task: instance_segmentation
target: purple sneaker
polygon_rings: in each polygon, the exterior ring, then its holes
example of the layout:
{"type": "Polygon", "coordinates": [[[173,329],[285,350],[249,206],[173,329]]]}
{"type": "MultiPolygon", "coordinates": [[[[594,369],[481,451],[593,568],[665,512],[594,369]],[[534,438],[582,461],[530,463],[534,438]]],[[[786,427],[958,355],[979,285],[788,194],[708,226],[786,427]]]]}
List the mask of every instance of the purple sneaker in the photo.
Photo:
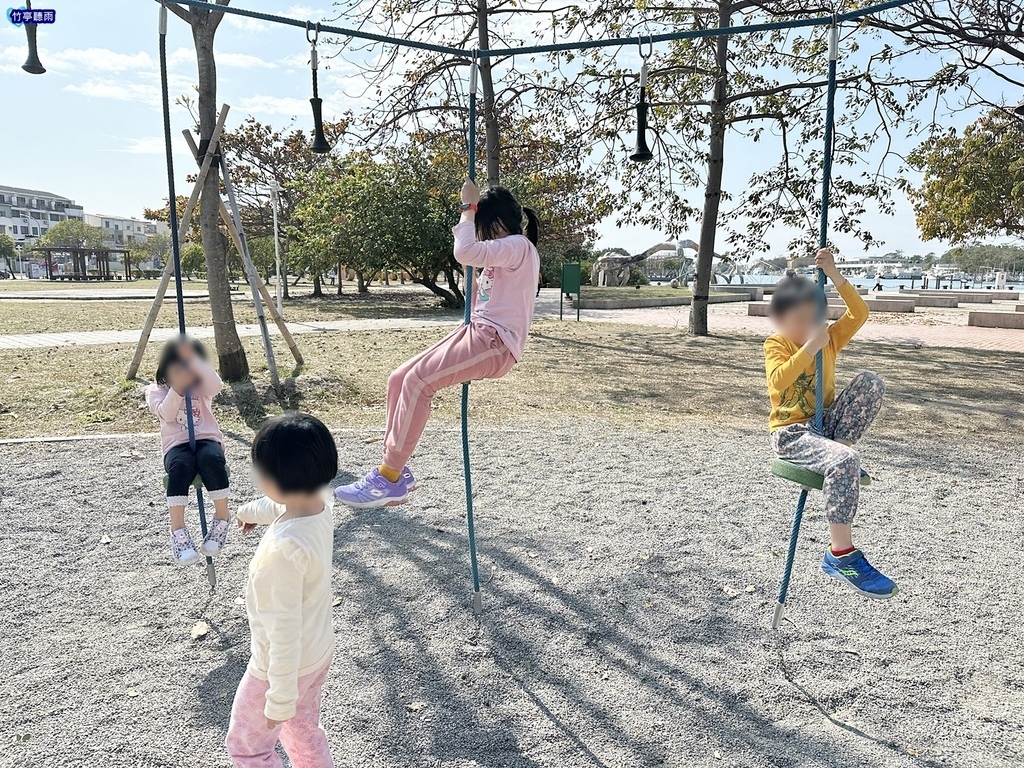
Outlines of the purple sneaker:
{"type": "Polygon", "coordinates": [[[372,508],[388,506],[396,506],[407,501],[409,492],[404,475],[396,482],[391,482],[381,475],[378,469],[374,469],[362,479],[349,485],[338,487],[333,494],[341,502],[352,508],[372,508]]]}
{"type": "Polygon", "coordinates": [[[406,487],[409,492],[415,491],[419,488],[419,484],[416,480],[408,466],[405,466],[402,470],[400,481],[405,484],[406,487]]]}

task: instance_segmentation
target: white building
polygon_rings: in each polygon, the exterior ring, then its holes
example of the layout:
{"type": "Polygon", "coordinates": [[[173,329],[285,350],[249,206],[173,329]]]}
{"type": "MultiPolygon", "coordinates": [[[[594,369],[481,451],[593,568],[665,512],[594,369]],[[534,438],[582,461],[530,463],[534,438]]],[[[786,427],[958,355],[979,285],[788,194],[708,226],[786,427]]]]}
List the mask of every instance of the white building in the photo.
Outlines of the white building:
{"type": "Polygon", "coordinates": [[[72,200],[52,193],[36,190],[0,185],[0,232],[13,236],[17,245],[28,247],[52,226],[67,219],[84,220],[84,210],[72,200]]]}
{"type": "Polygon", "coordinates": [[[130,248],[144,243],[151,235],[160,234],[169,235],[169,226],[164,222],[160,222],[96,214],[84,214],[85,224],[102,229],[104,233],[104,242],[107,247],[114,248],[130,248]]]}

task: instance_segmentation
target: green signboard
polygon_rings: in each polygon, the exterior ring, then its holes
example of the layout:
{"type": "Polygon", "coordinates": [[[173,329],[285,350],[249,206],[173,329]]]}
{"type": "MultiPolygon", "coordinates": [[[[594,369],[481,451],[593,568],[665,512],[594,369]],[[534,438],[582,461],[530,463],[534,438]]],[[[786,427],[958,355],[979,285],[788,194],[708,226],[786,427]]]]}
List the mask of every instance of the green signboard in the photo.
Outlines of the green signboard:
{"type": "Polygon", "coordinates": [[[580,314],[581,268],[579,263],[563,264],[561,278],[560,307],[560,319],[562,319],[563,313],[563,303],[566,296],[575,294],[577,301],[577,319],[579,322],[580,314]]]}

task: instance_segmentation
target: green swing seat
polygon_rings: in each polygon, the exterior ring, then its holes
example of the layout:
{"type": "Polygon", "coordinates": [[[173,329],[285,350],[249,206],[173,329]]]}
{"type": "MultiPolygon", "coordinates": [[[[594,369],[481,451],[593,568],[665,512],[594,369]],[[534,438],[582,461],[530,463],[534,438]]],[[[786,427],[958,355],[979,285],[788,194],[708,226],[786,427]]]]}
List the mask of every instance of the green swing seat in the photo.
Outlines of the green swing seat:
{"type": "MultiPolygon", "coordinates": [[[[798,484],[808,489],[822,490],[823,484],[823,475],[808,469],[780,459],[775,459],[772,464],[772,473],[776,476],[798,484]]],[[[871,485],[871,477],[865,473],[861,473],[860,483],[862,487],[871,485]]]]}

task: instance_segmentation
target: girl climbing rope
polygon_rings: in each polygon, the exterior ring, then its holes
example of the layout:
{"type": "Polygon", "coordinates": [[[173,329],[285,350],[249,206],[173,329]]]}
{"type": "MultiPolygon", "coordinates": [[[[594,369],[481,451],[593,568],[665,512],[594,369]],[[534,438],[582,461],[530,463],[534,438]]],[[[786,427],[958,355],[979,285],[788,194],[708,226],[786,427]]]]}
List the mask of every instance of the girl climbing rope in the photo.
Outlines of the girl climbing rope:
{"type": "Polygon", "coordinates": [[[876,374],[860,372],[837,398],[835,391],[836,357],[868,319],[868,307],[853,286],[839,273],[830,250],[821,248],[816,255],[816,265],[831,280],[846,304],[846,313],[831,326],[818,320],[822,295],[813,281],[792,273],[778,283],[769,308],[778,332],[767,339],[764,345],[767,381],[772,409],[770,419],[772,447],[781,459],[824,475],[823,489],[831,543],[820,566],[827,575],[846,583],[864,595],[875,598],[890,598],[898,592],[895,583],[872,567],[862,552],[852,542],[852,524],[858,505],[861,472],[859,454],[852,446],[861,438],[880,410],[885,385],[876,374]],[[819,432],[811,422],[815,412],[815,355],[822,351],[823,421],[819,432]]]}
{"type": "Polygon", "coordinates": [[[357,482],[337,489],[335,493],[339,501],[356,508],[392,506],[405,502],[416,484],[407,464],[428,420],[432,399],[438,390],[477,379],[503,377],[523,355],[534,309],[536,282],[540,267],[536,245],[538,238],[538,219],[532,210],[521,207],[509,190],[498,186],[481,194],[476,184],[468,178],[461,189],[461,220],[454,230],[454,258],[466,267],[479,270],[473,288],[471,322],[458,328],[438,343],[400,366],[389,378],[387,392],[387,419],[383,463],[357,482]]]}
{"type": "Polygon", "coordinates": [[[147,405],[160,421],[162,450],[167,478],[167,501],[170,517],[172,559],[179,565],[188,565],[201,559],[200,550],[207,558],[219,554],[226,544],[229,521],[228,501],[230,493],[227,467],[223,449],[223,436],[211,411],[211,401],[222,388],[221,378],[205,361],[205,350],[199,342],[182,337],[166,344],[161,353],[154,383],[146,391],[147,405]],[[215,506],[214,520],[198,550],[185,523],[184,515],[190,488],[198,474],[215,506]],[[191,402],[191,420],[195,438],[194,450],[190,445],[189,418],[186,408],[187,399],[191,402]]]}

